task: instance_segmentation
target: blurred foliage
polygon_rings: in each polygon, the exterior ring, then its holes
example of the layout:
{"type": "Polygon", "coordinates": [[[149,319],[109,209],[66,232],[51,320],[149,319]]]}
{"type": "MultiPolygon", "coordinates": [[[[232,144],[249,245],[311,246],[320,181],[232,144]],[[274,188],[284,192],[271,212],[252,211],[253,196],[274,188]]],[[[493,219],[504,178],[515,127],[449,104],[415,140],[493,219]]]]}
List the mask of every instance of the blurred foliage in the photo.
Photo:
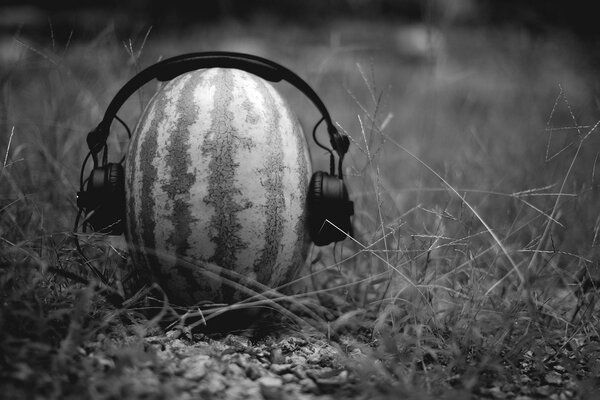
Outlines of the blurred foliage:
{"type": "MultiPolygon", "coordinates": [[[[100,2],[93,0],[59,0],[50,2],[41,0],[5,0],[0,7],[5,6],[7,10],[19,9],[21,13],[29,13],[28,18],[40,27],[46,23],[45,15],[51,15],[57,26],[62,22],[74,24],[81,22],[80,29],[89,29],[95,25],[93,19],[84,22],[79,18],[83,15],[107,13],[130,27],[150,24],[173,28],[198,24],[212,23],[229,19],[247,20],[259,17],[290,21],[300,24],[326,24],[331,20],[342,18],[399,20],[408,21],[426,21],[434,19],[442,19],[472,25],[500,25],[521,26],[538,33],[557,28],[564,28],[587,37],[599,34],[588,0],[534,0],[525,2],[516,0],[368,0],[231,0],[209,1],[173,0],[167,2],[158,2],[147,0],[134,0],[123,2],[115,0],[100,2]]],[[[0,17],[0,29],[7,26],[2,20],[10,21],[11,17],[5,12],[5,18],[0,17]]]]}

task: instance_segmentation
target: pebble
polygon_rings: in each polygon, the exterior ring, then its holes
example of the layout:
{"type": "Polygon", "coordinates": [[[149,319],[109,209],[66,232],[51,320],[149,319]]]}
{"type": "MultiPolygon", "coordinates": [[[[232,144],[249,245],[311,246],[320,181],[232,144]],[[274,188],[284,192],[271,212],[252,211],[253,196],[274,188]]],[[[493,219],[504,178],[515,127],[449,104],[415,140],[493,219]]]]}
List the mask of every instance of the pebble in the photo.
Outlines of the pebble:
{"type": "Polygon", "coordinates": [[[262,370],[258,365],[253,363],[249,363],[246,367],[245,369],[246,375],[249,379],[253,380],[257,380],[259,378],[263,375],[262,370]]]}
{"type": "Polygon", "coordinates": [[[348,355],[350,359],[357,360],[366,360],[367,358],[367,356],[358,348],[354,348],[348,355]]]}
{"type": "Polygon", "coordinates": [[[281,375],[287,373],[291,371],[293,365],[291,364],[273,364],[270,366],[270,370],[275,373],[279,375],[281,375]]]}
{"type": "Polygon", "coordinates": [[[225,378],[224,376],[218,373],[213,373],[206,376],[208,377],[202,382],[204,383],[203,387],[203,391],[213,394],[222,393],[226,389],[225,378]]]}
{"type": "Polygon", "coordinates": [[[292,371],[298,379],[303,380],[301,379],[305,379],[308,377],[306,372],[305,371],[303,366],[301,365],[296,365],[293,369],[292,371]]]}
{"type": "Polygon", "coordinates": [[[180,365],[180,369],[183,370],[183,374],[184,378],[192,380],[199,380],[203,378],[206,374],[207,366],[211,361],[209,356],[205,355],[195,355],[182,360],[180,365]]]}
{"type": "Polygon", "coordinates": [[[545,386],[541,386],[535,389],[535,392],[540,395],[543,396],[547,397],[550,396],[551,392],[551,390],[549,386],[547,385],[543,385],[545,386]]]}
{"type": "Polygon", "coordinates": [[[307,361],[305,357],[300,355],[294,354],[292,354],[285,357],[285,363],[299,365],[305,365],[307,361]]]}
{"type": "Polygon", "coordinates": [[[306,379],[301,379],[299,383],[303,392],[308,393],[319,394],[319,389],[317,385],[313,380],[309,378],[304,378],[306,379]]]}
{"type": "Polygon", "coordinates": [[[346,382],[348,375],[347,371],[343,371],[338,375],[325,378],[319,378],[315,380],[320,389],[325,392],[333,392],[346,382]]]}
{"type": "Polygon", "coordinates": [[[283,383],[280,378],[265,376],[266,377],[259,378],[258,381],[262,396],[267,400],[277,400],[281,398],[283,383]]]}
{"type": "Polygon", "coordinates": [[[337,370],[330,367],[322,367],[324,368],[316,369],[312,369],[306,370],[306,374],[311,378],[315,380],[320,379],[325,379],[336,376],[342,371],[338,370],[337,370]]]}
{"type": "Polygon", "coordinates": [[[556,372],[550,372],[546,374],[544,378],[546,382],[553,385],[558,386],[562,384],[562,375],[556,372]]]}
{"type": "Polygon", "coordinates": [[[549,346],[545,346],[545,354],[548,355],[554,355],[556,354],[556,350],[555,349],[549,346]]]}
{"type": "Polygon", "coordinates": [[[284,364],[285,362],[281,349],[277,348],[272,348],[271,351],[270,358],[270,362],[273,364],[284,364]]]}
{"type": "Polygon", "coordinates": [[[527,384],[531,382],[531,378],[529,376],[525,375],[521,375],[519,381],[520,379],[520,383],[525,384],[527,384]]]}
{"type": "Polygon", "coordinates": [[[236,378],[246,376],[245,371],[237,364],[229,364],[227,367],[226,372],[229,377],[236,378]]]}
{"type": "Polygon", "coordinates": [[[496,399],[505,399],[507,396],[499,387],[495,386],[494,387],[488,388],[481,388],[480,390],[481,394],[488,396],[490,396],[496,399]]]}
{"type": "MultiPolygon", "coordinates": [[[[238,384],[228,386],[224,393],[220,396],[208,397],[214,399],[220,398],[229,399],[259,400],[263,400],[265,396],[261,396],[260,389],[256,384],[249,385],[242,382],[238,384]]],[[[193,398],[198,400],[198,397],[193,398]]]]}
{"type": "Polygon", "coordinates": [[[250,347],[251,343],[249,339],[245,337],[231,334],[229,334],[224,340],[224,344],[237,348],[245,348],[250,347]]]}

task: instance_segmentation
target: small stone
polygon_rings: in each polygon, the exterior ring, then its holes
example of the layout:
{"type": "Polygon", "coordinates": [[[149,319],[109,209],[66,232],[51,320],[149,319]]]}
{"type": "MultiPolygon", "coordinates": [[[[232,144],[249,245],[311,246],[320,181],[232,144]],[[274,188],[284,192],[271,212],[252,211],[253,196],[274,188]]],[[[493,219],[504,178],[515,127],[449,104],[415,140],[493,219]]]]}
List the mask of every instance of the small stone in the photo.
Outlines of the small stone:
{"type": "Polygon", "coordinates": [[[326,393],[333,393],[347,381],[348,375],[347,371],[342,371],[337,375],[320,378],[316,378],[316,382],[319,388],[322,391],[326,393]]]}
{"type": "Polygon", "coordinates": [[[554,371],[561,373],[564,373],[566,369],[564,369],[566,368],[560,365],[556,365],[553,367],[554,371]]]}
{"type": "Polygon", "coordinates": [[[227,375],[230,377],[237,378],[242,377],[246,375],[244,370],[237,364],[229,364],[227,367],[227,375]]]}
{"type": "Polygon", "coordinates": [[[261,367],[253,363],[251,363],[247,365],[245,369],[246,375],[249,379],[253,380],[257,380],[259,378],[263,375],[262,372],[261,367]]]}
{"type": "Polygon", "coordinates": [[[273,348],[271,351],[270,358],[270,362],[273,364],[284,364],[285,362],[281,349],[277,348],[273,348]]]}
{"type": "Polygon", "coordinates": [[[270,366],[270,370],[275,373],[279,375],[290,372],[292,367],[292,364],[273,364],[270,366]]]}
{"type": "Polygon", "coordinates": [[[532,400],[534,399],[528,396],[517,396],[516,395],[515,400],[532,400]]]}
{"type": "Polygon", "coordinates": [[[519,381],[523,384],[527,384],[531,382],[531,378],[529,376],[525,375],[521,375],[519,381]]]}
{"type": "Polygon", "coordinates": [[[535,389],[535,392],[540,395],[543,396],[547,397],[550,396],[551,392],[551,390],[549,386],[547,385],[543,385],[545,386],[541,386],[535,389]]]}
{"type": "Polygon", "coordinates": [[[306,393],[319,394],[319,389],[317,385],[312,379],[308,378],[305,378],[300,380],[300,384],[302,391],[306,393]]]}
{"type": "Polygon", "coordinates": [[[282,379],[284,383],[289,383],[297,381],[298,379],[294,374],[290,373],[287,373],[282,375],[282,379]]]}
{"type": "Polygon", "coordinates": [[[305,379],[308,377],[302,365],[298,365],[294,367],[292,371],[297,378],[301,380],[305,379]]]}
{"type": "Polygon", "coordinates": [[[349,354],[349,358],[351,359],[358,360],[363,360],[367,358],[367,356],[358,348],[354,348],[349,354]]]}
{"type": "MultiPolygon", "coordinates": [[[[565,384],[565,388],[568,390],[566,391],[572,393],[578,391],[578,387],[579,388],[575,380],[570,379],[568,380],[567,380],[565,384]]],[[[574,396],[573,394],[571,397],[574,396]]]]}
{"type": "Polygon", "coordinates": [[[527,395],[527,396],[531,395],[535,395],[534,394],[535,385],[527,384],[529,385],[522,385],[520,388],[519,393],[521,393],[523,395],[527,395]]]}
{"type": "Polygon", "coordinates": [[[277,400],[281,398],[283,384],[280,378],[266,376],[258,379],[258,381],[262,396],[267,400],[277,400]]]}
{"type": "Polygon", "coordinates": [[[548,355],[554,355],[556,354],[556,350],[553,348],[549,346],[545,346],[545,354],[548,355]]]}
{"type": "Polygon", "coordinates": [[[202,391],[212,394],[222,393],[226,389],[225,378],[222,374],[216,373],[212,373],[207,375],[206,379],[203,380],[203,386],[202,391]]]}
{"type": "Polygon", "coordinates": [[[544,377],[545,381],[550,384],[557,386],[561,385],[562,383],[562,377],[559,373],[555,372],[548,372],[544,377]]]}
{"type": "Polygon", "coordinates": [[[504,399],[508,396],[503,392],[502,392],[500,388],[496,386],[489,388],[484,388],[480,389],[481,394],[488,396],[490,396],[496,399],[504,399]]]}
{"type": "Polygon", "coordinates": [[[107,371],[115,368],[115,363],[113,359],[111,358],[106,357],[103,355],[96,355],[95,354],[94,359],[100,368],[100,370],[102,370],[107,371]]]}
{"type": "Polygon", "coordinates": [[[292,354],[285,357],[285,363],[297,365],[305,365],[307,361],[305,357],[300,355],[294,354],[292,354]]]}
{"type": "Polygon", "coordinates": [[[322,368],[315,368],[307,370],[306,371],[307,375],[314,380],[321,379],[325,379],[337,376],[341,371],[338,369],[334,369],[330,367],[324,367],[322,368]]]}
{"type": "MultiPolygon", "coordinates": [[[[200,397],[202,399],[238,399],[253,400],[264,399],[260,392],[258,385],[253,384],[249,385],[244,382],[240,382],[239,384],[234,384],[228,385],[224,392],[220,393],[215,396],[209,397],[200,397]]],[[[198,399],[198,397],[193,397],[193,399],[198,399]]]]}
{"type": "Polygon", "coordinates": [[[251,343],[249,339],[245,337],[231,334],[230,334],[224,339],[224,343],[229,346],[231,346],[237,348],[245,348],[249,347],[251,343]]]}
{"type": "Polygon", "coordinates": [[[20,362],[14,365],[15,370],[12,375],[13,378],[17,380],[25,381],[35,374],[35,373],[31,367],[25,363],[21,362],[20,362]]]}
{"type": "Polygon", "coordinates": [[[189,346],[186,344],[180,339],[174,339],[164,347],[170,351],[175,352],[179,350],[186,350],[189,346]]]}
{"type": "Polygon", "coordinates": [[[176,339],[180,337],[181,335],[181,330],[177,329],[173,329],[175,330],[170,330],[166,332],[165,336],[169,339],[176,339]]]}
{"type": "Polygon", "coordinates": [[[180,366],[183,371],[183,375],[186,379],[193,380],[198,380],[203,378],[206,373],[207,365],[210,361],[210,357],[206,355],[195,355],[182,360],[180,366]]]}

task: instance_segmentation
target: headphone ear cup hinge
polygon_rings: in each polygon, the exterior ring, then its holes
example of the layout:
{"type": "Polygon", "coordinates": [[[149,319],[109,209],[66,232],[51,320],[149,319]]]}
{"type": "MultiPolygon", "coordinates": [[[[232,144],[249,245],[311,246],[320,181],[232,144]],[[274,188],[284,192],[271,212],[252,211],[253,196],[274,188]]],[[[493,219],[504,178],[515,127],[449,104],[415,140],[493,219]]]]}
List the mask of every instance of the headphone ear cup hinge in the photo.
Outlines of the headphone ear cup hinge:
{"type": "Polygon", "coordinates": [[[328,132],[331,138],[330,142],[332,147],[338,154],[341,159],[348,151],[350,145],[350,141],[347,135],[341,133],[332,125],[328,125],[328,132]]]}

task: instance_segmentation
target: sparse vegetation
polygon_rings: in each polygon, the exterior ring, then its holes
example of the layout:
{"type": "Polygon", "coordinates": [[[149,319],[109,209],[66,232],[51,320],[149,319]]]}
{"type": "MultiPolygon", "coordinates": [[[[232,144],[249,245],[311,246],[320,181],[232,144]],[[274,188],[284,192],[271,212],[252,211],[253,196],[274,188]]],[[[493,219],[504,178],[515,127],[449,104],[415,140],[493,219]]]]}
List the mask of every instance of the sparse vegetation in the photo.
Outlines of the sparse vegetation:
{"type": "MultiPolygon", "coordinates": [[[[321,372],[310,378],[318,384],[287,395],[308,397],[335,392],[354,398],[510,398],[595,398],[600,371],[597,299],[600,214],[598,206],[599,114],[592,70],[575,42],[561,35],[538,38],[511,29],[442,28],[336,21],[323,28],[231,23],[156,35],[148,28],[129,38],[119,38],[110,25],[91,40],[51,33],[43,40],[14,34],[0,66],[0,376],[0,393],[11,398],[183,398],[193,390],[184,381],[185,357],[199,356],[176,348],[181,343],[204,350],[199,354],[217,358],[206,371],[238,379],[228,368],[233,356],[250,355],[238,361],[254,379],[295,358],[301,345],[325,350],[317,356],[301,355],[321,372]],[[185,52],[220,49],[255,53],[286,64],[308,80],[324,99],[336,121],[354,140],[345,175],[356,207],[355,236],[334,248],[314,249],[298,282],[295,296],[272,296],[296,316],[271,319],[255,345],[234,343],[235,335],[216,343],[190,329],[198,319],[180,319],[140,277],[131,273],[126,254],[109,240],[96,235],[80,235],[87,256],[126,300],[122,308],[114,307],[74,247],[72,228],[80,167],[85,151],[85,133],[99,121],[109,100],[129,76],[158,59],[185,52]],[[290,331],[305,342],[289,342],[290,331]]],[[[309,131],[316,116],[310,104],[291,87],[278,85],[309,131]]],[[[154,88],[149,85],[127,104],[121,116],[132,127],[154,88]]],[[[118,160],[127,144],[126,134],[114,125],[110,155],[118,160]]],[[[225,397],[222,381],[200,393],[209,398],[225,397]]],[[[262,392],[248,389],[247,396],[277,394],[267,381],[261,381],[262,392]]],[[[312,147],[316,169],[326,160],[312,147]]]]}

